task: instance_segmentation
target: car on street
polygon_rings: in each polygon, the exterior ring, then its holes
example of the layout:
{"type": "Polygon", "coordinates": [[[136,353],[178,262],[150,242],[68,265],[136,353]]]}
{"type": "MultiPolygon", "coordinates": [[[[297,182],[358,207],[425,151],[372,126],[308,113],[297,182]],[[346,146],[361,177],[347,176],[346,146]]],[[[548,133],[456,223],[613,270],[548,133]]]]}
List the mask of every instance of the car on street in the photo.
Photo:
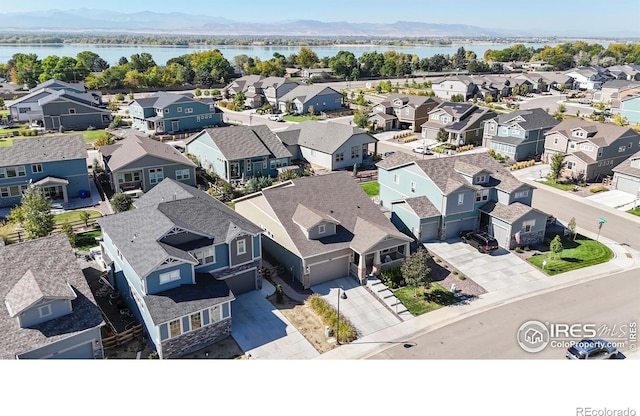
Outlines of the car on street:
{"type": "Polygon", "coordinates": [[[283,118],[282,114],[270,114],[268,117],[268,119],[272,121],[276,121],[280,122],[284,121],[283,118]]]}
{"type": "Polygon", "coordinates": [[[582,340],[568,348],[565,356],[568,359],[604,359],[615,358],[618,353],[616,346],[603,339],[582,339],[582,340]]]}
{"type": "Polygon", "coordinates": [[[415,148],[414,147],[413,152],[425,155],[431,155],[433,154],[431,150],[429,150],[429,148],[425,146],[419,146],[415,148]]]}
{"type": "Polygon", "coordinates": [[[389,152],[385,152],[383,155],[385,158],[390,156],[396,153],[393,151],[387,151],[389,152]]]}
{"type": "Polygon", "coordinates": [[[496,239],[485,232],[481,231],[472,231],[464,231],[460,233],[460,238],[462,242],[468,244],[473,247],[477,249],[480,253],[491,253],[494,251],[498,250],[499,246],[496,239]]]}

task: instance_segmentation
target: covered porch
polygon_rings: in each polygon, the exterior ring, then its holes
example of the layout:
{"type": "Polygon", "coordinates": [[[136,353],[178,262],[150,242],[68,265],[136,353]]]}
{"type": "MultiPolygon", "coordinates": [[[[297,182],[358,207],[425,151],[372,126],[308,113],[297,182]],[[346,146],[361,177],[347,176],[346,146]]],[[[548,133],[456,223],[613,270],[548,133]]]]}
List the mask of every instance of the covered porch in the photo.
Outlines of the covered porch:
{"type": "Polygon", "coordinates": [[[410,242],[397,242],[397,244],[387,248],[378,248],[359,253],[354,251],[353,256],[353,260],[350,264],[350,272],[362,281],[369,275],[379,275],[383,270],[391,268],[398,267],[403,263],[405,258],[410,254],[410,242]]]}
{"type": "Polygon", "coordinates": [[[62,200],[66,203],[69,199],[67,188],[69,181],[65,179],[49,176],[48,176],[32,184],[41,189],[44,194],[48,199],[53,200],[62,200]]]}

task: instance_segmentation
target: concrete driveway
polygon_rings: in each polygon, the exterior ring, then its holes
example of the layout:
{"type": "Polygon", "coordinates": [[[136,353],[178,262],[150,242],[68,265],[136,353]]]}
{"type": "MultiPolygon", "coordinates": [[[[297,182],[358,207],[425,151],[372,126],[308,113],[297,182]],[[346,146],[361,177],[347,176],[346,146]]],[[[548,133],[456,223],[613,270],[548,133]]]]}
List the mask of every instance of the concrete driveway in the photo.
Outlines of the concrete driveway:
{"type": "Polygon", "coordinates": [[[470,278],[489,292],[517,286],[531,281],[548,278],[549,277],[519,257],[503,248],[491,254],[482,254],[469,245],[454,239],[453,240],[424,243],[425,246],[430,253],[445,260],[464,275],[470,278]]]}
{"type": "Polygon", "coordinates": [[[250,292],[239,296],[232,303],[232,330],[231,334],[242,350],[254,359],[308,359],[316,357],[320,354],[306,339],[280,312],[265,296],[266,293],[273,293],[269,287],[274,288],[267,281],[263,281],[263,290],[250,292]]]}

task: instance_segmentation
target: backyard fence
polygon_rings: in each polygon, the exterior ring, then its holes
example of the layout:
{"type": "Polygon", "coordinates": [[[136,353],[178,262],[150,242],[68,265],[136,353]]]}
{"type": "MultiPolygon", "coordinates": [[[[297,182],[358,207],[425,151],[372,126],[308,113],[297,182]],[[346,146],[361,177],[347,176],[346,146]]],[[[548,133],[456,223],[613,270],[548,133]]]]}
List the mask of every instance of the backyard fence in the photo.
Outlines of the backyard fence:
{"type": "Polygon", "coordinates": [[[103,348],[106,350],[116,348],[142,335],[143,333],[142,324],[138,324],[124,331],[107,337],[103,337],[102,340],[103,348]]]}

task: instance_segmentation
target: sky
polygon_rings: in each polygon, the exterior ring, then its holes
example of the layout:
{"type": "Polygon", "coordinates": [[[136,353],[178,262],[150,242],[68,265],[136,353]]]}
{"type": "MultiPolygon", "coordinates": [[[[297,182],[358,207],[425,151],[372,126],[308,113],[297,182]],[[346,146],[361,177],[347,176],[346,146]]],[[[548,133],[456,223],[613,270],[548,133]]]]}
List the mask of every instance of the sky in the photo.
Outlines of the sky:
{"type": "Polygon", "coordinates": [[[4,0],[0,13],[55,9],[64,10],[84,8],[121,11],[129,13],[150,10],[164,13],[179,12],[212,16],[247,22],[260,21],[277,21],[305,19],[333,22],[345,21],[349,22],[390,23],[398,21],[410,21],[451,24],[464,24],[497,29],[537,29],[543,32],[552,32],[556,29],[590,31],[600,34],[614,34],[619,31],[640,35],[640,0],[619,0],[609,3],[598,0],[459,0],[452,1],[434,0],[323,0],[319,2],[302,2],[298,0],[256,0],[232,1],[210,0],[190,0],[186,3],[167,0],[110,0],[106,1],[84,0],[34,0],[12,1],[4,0]]]}

